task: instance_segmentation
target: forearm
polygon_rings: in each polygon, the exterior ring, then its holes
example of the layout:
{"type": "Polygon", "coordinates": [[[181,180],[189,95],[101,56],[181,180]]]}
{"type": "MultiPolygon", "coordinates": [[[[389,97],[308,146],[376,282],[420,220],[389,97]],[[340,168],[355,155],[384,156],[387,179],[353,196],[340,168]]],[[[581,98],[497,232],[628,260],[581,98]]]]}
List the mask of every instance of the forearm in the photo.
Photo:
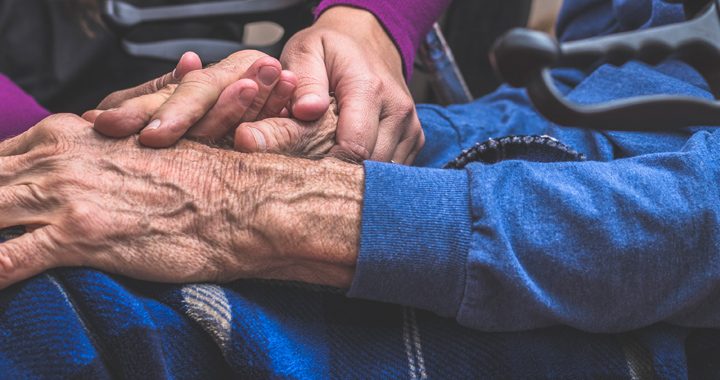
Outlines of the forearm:
{"type": "MultiPolygon", "coordinates": [[[[316,10],[316,16],[320,16],[329,8],[340,5],[351,6],[367,10],[375,16],[383,26],[394,43],[402,57],[404,72],[407,78],[411,77],[415,54],[423,38],[429,31],[433,24],[440,16],[451,0],[410,0],[389,2],[381,0],[322,0],[316,10]]],[[[356,26],[355,22],[349,24],[356,26]]]]}
{"type": "MultiPolygon", "coordinates": [[[[453,318],[467,326],[484,330],[521,330],[561,324],[592,331],[628,330],[664,321],[685,325],[720,327],[720,311],[717,261],[720,256],[720,205],[717,184],[720,180],[720,164],[711,153],[720,148],[718,134],[698,133],[679,152],[653,154],[608,162],[562,163],[548,164],[512,161],[491,165],[473,165],[462,175],[432,184],[452,218],[441,224],[436,213],[414,200],[396,196],[374,197],[367,192],[363,215],[362,243],[351,296],[422,307],[453,318]],[[386,236],[372,236],[365,220],[384,220],[385,225],[413,226],[422,231],[427,223],[449,235],[443,240],[436,234],[429,238],[413,232],[413,227],[392,229],[392,241],[407,241],[406,246],[395,244],[387,249],[386,236]],[[463,196],[451,196],[454,190],[459,194],[470,192],[466,205],[469,222],[458,209],[463,205],[463,196]],[[412,268],[392,278],[384,268],[412,268]]],[[[366,174],[366,192],[381,180],[385,187],[402,186],[407,178],[416,174],[389,171],[391,165],[371,164],[377,167],[366,174]]]]}

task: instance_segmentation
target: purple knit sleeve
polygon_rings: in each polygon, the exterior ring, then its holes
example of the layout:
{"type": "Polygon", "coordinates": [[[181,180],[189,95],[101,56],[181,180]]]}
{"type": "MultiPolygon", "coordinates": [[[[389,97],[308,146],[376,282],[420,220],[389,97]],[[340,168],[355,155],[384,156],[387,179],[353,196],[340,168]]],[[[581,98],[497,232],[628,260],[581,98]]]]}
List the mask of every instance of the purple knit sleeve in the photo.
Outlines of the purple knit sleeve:
{"type": "Polygon", "coordinates": [[[411,78],[415,54],[423,38],[430,30],[433,24],[439,17],[451,0],[396,0],[392,1],[382,0],[322,0],[315,11],[316,17],[329,8],[338,5],[349,5],[367,10],[375,15],[383,25],[390,36],[394,41],[400,52],[403,60],[405,74],[407,79],[411,78]]]}
{"type": "Polygon", "coordinates": [[[20,134],[50,114],[49,112],[39,105],[34,99],[19,88],[6,77],[0,74],[0,141],[12,136],[20,134]]]}

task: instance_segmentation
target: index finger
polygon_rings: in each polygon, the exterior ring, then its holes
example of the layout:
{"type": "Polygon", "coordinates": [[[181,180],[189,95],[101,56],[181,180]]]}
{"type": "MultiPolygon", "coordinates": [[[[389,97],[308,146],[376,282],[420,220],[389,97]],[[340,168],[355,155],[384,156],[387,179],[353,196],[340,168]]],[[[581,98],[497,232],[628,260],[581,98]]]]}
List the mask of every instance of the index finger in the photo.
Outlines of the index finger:
{"type": "Polygon", "coordinates": [[[256,60],[267,55],[256,51],[243,51],[234,54],[215,65],[203,70],[198,70],[187,74],[170,97],[149,119],[150,121],[140,135],[140,142],[145,145],[153,147],[166,147],[175,143],[193,125],[204,116],[207,111],[215,104],[223,89],[241,78],[256,60]]]}
{"type": "Polygon", "coordinates": [[[350,159],[354,161],[360,161],[368,159],[372,156],[377,141],[379,124],[381,117],[382,105],[376,91],[370,86],[362,85],[353,86],[348,89],[338,86],[336,94],[339,109],[338,126],[336,132],[336,145],[331,150],[331,154],[336,157],[350,159]]]}
{"type": "Polygon", "coordinates": [[[61,258],[56,256],[53,251],[52,244],[53,239],[50,226],[46,226],[36,230],[31,233],[27,233],[19,237],[0,244],[0,290],[15,283],[33,276],[58,265],[61,258]]]}
{"type": "MultiPolygon", "coordinates": [[[[300,47],[298,43],[291,43],[284,48],[281,58],[284,68],[293,72],[297,78],[297,84],[291,99],[293,117],[306,121],[314,121],[323,116],[330,106],[329,85],[327,69],[323,54],[318,42],[314,45],[300,47]]],[[[305,45],[309,44],[305,40],[305,45]]]]}

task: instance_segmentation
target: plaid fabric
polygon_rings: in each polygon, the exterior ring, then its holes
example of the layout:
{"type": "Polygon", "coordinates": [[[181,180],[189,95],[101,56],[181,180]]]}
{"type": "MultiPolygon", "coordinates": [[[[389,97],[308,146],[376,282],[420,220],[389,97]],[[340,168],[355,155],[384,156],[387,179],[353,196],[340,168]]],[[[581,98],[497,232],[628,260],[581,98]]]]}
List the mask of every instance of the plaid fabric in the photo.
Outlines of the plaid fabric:
{"type": "Polygon", "coordinates": [[[561,327],[517,333],[481,333],[426,312],[392,305],[350,299],[332,289],[277,282],[239,281],[225,286],[202,284],[178,286],[135,281],[85,269],[62,269],[49,272],[0,292],[0,372],[2,378],[182,378],[193,379],[220,378],[375,378],[379,379],[476,378],[720,378],[720,332],[659,325],[624,334],[592,334],[561,327]]]}

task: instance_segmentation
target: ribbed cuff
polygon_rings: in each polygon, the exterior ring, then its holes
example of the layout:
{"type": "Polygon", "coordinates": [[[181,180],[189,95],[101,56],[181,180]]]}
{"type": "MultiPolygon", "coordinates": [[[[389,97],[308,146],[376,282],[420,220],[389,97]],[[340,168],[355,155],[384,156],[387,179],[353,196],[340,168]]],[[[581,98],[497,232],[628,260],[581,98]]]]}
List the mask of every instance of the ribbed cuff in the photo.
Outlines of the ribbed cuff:
{"type": "Polygon", "coordinates": [[[406,305],[429,310],[444,316],[455,317],[462,299],[465,286],[467,256],[470,248],[471,226],[469,180],[466,171],[419,168],[365,161],[365,190],[362,223],[360,250],[354,279],[348,296],[406,305]]]}
{"type": "Polygon", "coordinates": [[[397,5],[389,4],[385,1],[369,0],[325,0],[320,2],[314,13],[316,18],[320,16],[324,11],[334,6],[341,5],[351,6],[367,10],[374,15],[380,22],[396,46],[401,55],[406,81],[409,81],[412,76],[414,60],[417,47],[413,41],[420,38],[412,38],[416,36],[410,35],[412,28],[408,28],[406,24],[395,15],[394,9],[397,5]]]}

